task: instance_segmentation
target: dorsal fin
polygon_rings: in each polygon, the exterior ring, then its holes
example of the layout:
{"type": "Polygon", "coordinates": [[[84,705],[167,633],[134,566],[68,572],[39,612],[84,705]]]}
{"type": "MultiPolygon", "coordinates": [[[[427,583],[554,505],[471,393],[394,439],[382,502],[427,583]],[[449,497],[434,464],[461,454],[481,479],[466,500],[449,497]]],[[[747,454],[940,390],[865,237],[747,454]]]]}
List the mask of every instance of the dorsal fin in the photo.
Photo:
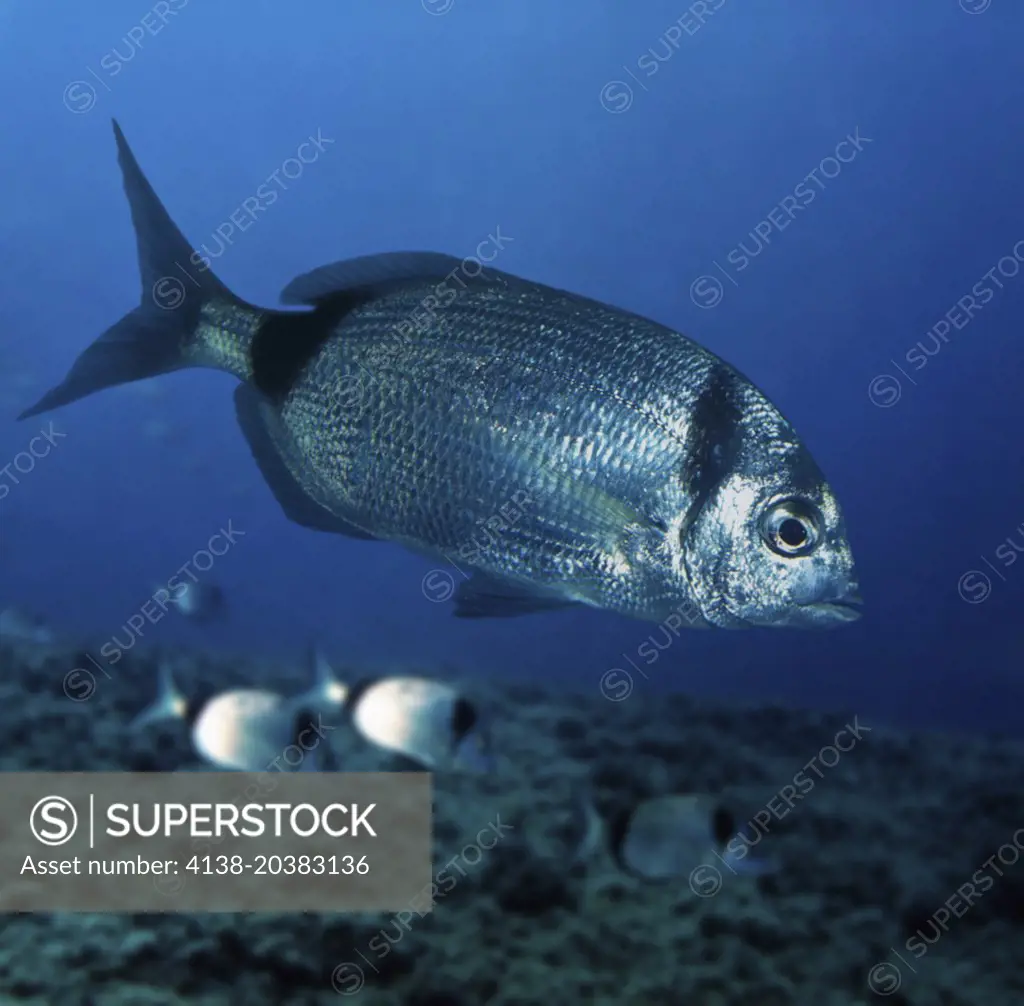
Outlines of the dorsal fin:
{"type": "Polygon", "coordinates": [[[362,290],[378,293],[410,282],[427,279],[442,279],[460,266],[461,260],[445,254],[429,252],[397,252],[364,256],[328,264],[296,277],[286,286],[281,295],[282,303],[292,305],[318,305],[342,292],[362,290]]]}
{"type": "MultiPolygon", "coordinates": [[[[293,386],[304,368],[336,330],[340,321],[353,310],[387,293],[412,283],[440,283],[462,268],[465,261],[445,254],[429,252],[398,252],[358,257],[322,266],[292,280],[281,294],[282,303],[314,307],[310,312],[267,312],[252,342],[252,383],[271,401],[280,401],[293,386]]],[[[503,274],[482,268],[479,272],[462,271],[452,281],[452,299],[461,289],[507,281],[503,274]]]]}

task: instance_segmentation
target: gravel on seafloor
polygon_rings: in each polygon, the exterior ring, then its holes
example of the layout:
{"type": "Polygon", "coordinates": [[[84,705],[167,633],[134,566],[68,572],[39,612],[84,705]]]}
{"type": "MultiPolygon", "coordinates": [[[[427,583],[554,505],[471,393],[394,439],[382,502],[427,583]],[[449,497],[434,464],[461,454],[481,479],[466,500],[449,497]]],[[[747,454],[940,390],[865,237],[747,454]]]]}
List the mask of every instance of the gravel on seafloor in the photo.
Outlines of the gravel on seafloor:
{"type": "MultiPolygon", "coordinates": [[[[1014,837],[1024,847],[1024,746],[1005,740],[895,731],[858,716],[705,703],[685,697],[634,693],[618,703],[593,693],[577,694],[472,678],[463,679],[469,693],[492,710],[499,763],[491,776],[435,775],[434,854],[440,870],[497,814],[507,826],[495,848],[468,858],[432,913],[402,924],[392,915],[0,914],[0,1003],[54,1006],[344,1006],[752,1006],[1007,1006],[1024,1002],[1024,848],[1013,861],[1014,837]],[[763,878],[737,877],[719,863],[720,883],[644,882],[622,875],[600,849],[585,866],[571,861],[578,838],[577,802],[587,794],[606,821],[647,796],[675,792],[719,794],[780,870],[763,878]],[[958,893],[974,877],[977,892],[967,909],[958,893]],[[760,811],[771,816],[765,829],[749,824],[760,811]]],[[[82,652],[72,647],[0,643],[0,758],[5,771],[168,771],[197,768],[183,725],[132,733],[127,723],[155,694],[157,653],[132,651],[86,702],[69,700],[64,681],[82,652]]],[[[297,672],[271,662],[176,651],[170,653],[185,692],[255,684],[298,688],[297,672]]],[[[354,770],[407,769],[343,732],[335,744],[340,767],[354,770]]],[[[343,680],[362,677],[358,668],[340,668],[343,680]]]]}

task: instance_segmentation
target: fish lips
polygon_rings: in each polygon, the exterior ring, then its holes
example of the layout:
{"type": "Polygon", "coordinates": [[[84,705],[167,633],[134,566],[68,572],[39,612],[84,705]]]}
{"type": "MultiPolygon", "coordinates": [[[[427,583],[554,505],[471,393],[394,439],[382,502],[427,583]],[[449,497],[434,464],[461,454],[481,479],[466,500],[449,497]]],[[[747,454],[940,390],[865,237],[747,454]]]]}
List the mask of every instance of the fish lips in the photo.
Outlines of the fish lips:
{"type": "Polygon", "coordinates": [[[800,605],[800,611],[810,614],[809,623],[823,628],[834,627],[856,621],[863,615],[863,600],[858,591],[852,590],[840,596],[826,600],[820,600],[800,605]]]}

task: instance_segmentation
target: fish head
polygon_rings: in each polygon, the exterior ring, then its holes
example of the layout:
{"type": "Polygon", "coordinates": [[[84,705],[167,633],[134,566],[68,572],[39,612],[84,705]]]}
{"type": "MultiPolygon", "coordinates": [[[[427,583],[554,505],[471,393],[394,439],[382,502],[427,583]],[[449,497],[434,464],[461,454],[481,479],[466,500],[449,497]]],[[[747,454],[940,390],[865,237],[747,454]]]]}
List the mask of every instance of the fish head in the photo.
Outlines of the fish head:
{"type": "Polygon", "coordinates": [[[839,502],[807,450],[781,417],[777,417],[770,434],[760,427],[748,428],[731,447],[715,445],[714,478],[706,478],[689,515],[680,525],[680,563],[702,617],[710,624],[730,628],[773,626],[826,629],[859,619],[861,603],[854,563],[839,502]]]}

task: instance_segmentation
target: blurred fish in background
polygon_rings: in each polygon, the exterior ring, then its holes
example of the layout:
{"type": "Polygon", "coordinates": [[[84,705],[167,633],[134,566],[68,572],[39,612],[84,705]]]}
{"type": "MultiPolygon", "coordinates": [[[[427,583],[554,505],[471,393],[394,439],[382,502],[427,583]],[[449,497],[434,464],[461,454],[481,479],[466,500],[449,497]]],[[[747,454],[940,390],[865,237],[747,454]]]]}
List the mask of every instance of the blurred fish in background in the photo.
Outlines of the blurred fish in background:
{"type": "Polygon", "coordinates": [[[282,771],[316,771],[334,766],[327,733],[337,727],[324,720],[324,713],[342,709],[346,692],[319,651],[314,651],[314,678],[310,688],[293,696],[262,688],[233,688],[205,697],[188,698],[178,685],[169,661],[160,662],[157,694],[154,700],[131,721],[130,729],[140,731],[166,723],[181,722],[188,727],[193,748],[198,757],[214,769],[255,772],[276,769],[282,771]]]}
{"type": "Polygon", "coordinates": [[[56,641],[56,634],[46,623],[44,619],[18,607],[9,607],[0,612],[0,639],[18,640],[42,644],[50,644],[56,641]]]}
{"type": "Polygon", "coordinates": [[[494,772],[496,761],[488,716],[454,686],[433,679],[407,676],[395,676],[375,680],[354,688],[348,706],[351,723],[362,737],[380,747],[401,755],[431,770],[451,770],[484,773],[494,772]]]}
{"type": "Polygon", "coordinates": [[[719,799],[703,794],[671,794],[644,800],[620,819],[610,834],[612,853],[625,872],[649,880],[665,880],[677,877],[688,877],[701,866],[716,866],[720,863],[733,873],[756,877],[775,872],[778,866],[767,859],[751,856],[746,845],[733,843],[738,828],[733,815],[719,799]]]}
{"type": "Polygon", "coordinates": [[[701,867],[723,868],[733,874],[755,878],[777,872],[779,865],[768,857],[751,855],[749,846],[738,840],[736,818],[722,800],[707,794],[666,794],[635,801],[617,809],[606,818],[598,811],[593,793],[587,783],[576,783],[570,802],[565,844],[562,854],[568,868],[580,865],[587,867],[607,856],[621,872],[642,880],[665,881],[681,878],[685,880],[701,867]]]}
{"type": "MultiPolygon", "coordinates": [[[[167,601],[178,613],[187,618],[200,623],[211,622],[226,617],[228,613],[227,597],[223,589],[215,583],[196,580],[180,582],[171,588],[167,601]]],[[[164,588],[158,586],[153,589],[155,595],[169,592],[164,588]]]]}

